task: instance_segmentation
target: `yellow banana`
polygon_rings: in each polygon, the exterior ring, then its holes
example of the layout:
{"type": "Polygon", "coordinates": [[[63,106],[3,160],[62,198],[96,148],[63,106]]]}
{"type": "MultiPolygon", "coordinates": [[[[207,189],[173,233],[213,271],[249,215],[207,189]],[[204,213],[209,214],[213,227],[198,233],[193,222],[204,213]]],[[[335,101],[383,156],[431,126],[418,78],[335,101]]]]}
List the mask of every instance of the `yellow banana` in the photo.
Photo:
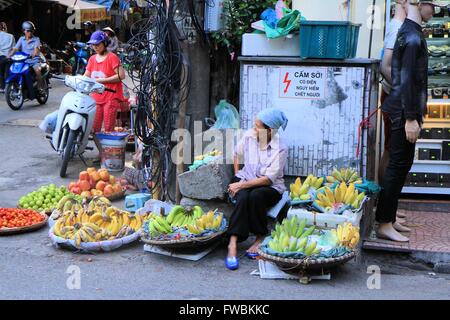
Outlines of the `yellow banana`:
{"type": "Polygon", "coordinates": [[[348,187],[346,191],[344,199],[344,203],[349,204],[350,204],[355,200],[351,201],[354,194],[355,188],[354,184],[352,182],[348,187]]]}
{"type": "Polygon", "coordinates": [[[330,188],[325,188],[325,194],[329,200],[332,204],[336,202],[333,193],[330,188]]]}
{"type": "Polygon", "coordinates": [[[89,222],[94,224],[98,225],[98,222],[102,220],[102,214],[101,212],[97,212],[91,216],[89,220],[89,222]]]}
{"type": "Polygon", "coordinates": [[[135,215],[136,222],[135,227],[133,229],[136,231],[140,229],[141,229],[142,225],[142,221],[143,223],[141,216],[138,214],[135,215]]]}
{"type": "Polygon", "coordinates": [[[119,231],[121,227],[120,223],[119,222],[119,218],[115,216],[113,216],[112,219],[109,230],[110,230],[112,236],[116,236],[119,231]]]}
{"type": "Polygon", "coordinates": [[[61,218],[57,220],[54,226],[53,231],[56,236],[62,236],[63,233],[61,231],[62,228],[64,223],[63,218],[61,218]]]}
{"type": "Polygon", "coordinates": [[[80,235],[79,230],[74,236],[75,245],[78,249],[79,248],[81,244],[81,240],[82,240],[80,235]]]}
{"type": "Polygon", "coordinates": [[[130,225],[130,218],[128,214],[129,213],[124,212],[122,215],[123,221],[123,225],[130,225]]]}
{"type": "Polygon", "coordinates": [[[85,223],[84,226],[87,227],[91,228],[93,230],[97,233],[97,232],[101,232],[101,228],[95,224],[90,222],[89,223],[85,223]]]}

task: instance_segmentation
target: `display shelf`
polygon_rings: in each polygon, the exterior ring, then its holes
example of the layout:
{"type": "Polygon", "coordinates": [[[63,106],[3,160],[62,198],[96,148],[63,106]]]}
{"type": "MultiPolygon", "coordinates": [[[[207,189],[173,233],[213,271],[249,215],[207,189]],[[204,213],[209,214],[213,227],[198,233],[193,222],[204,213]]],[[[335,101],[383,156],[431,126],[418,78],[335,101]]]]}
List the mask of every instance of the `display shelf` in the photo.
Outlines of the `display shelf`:
{"type": "Polygon", "coordinates": [[[442,144],[443,141],[447,141],[449,139],[418,139],[416,144],[442,144]]]}
{"type": "Polygon", "coordinates": [[[450,124],[450,119],[440,119],[426,118],[425,121],[425,125],[426,123],[433,124],[437,124],[435,123],[444,124],[450,124]]]}
{"type": "Polygon", "coordinates": [[[413,164],[411,169],[410,172],[413,173],[429,173],[446,174],[450,174],[450,165],[448,164],[440,164],[439,162],[443,162],[441,161],[429,160],[429,161],[425,160],[416,160],[413,164]],[[430,162],[428,161],[438,162],[434,164],[430,164],[426,162],[430,162]]]}
{"type": "MultiPolygon", "coordinates": [[[[450,99],[433,99],[430,95],[427,105],[435,111],[437,106],[441,106],[440,114],[442,118],[425,118],[423,128],[427,129],[440,128],[450,128],[450,119],[444,117],[448,114],[445,110],[446,106],[450,105],[450,99]]],[[[410,171],[412,173],[443,174],[450,174],[450,161],[436,160],[415,160],[410,171]]],[[[450,187],[416,186],[407,185],[403,187],[402,193],[423,194],[450,195],[450,187]]],[[[428,89],[439,87],[444,88],[444,98],[446,95],[445,87],[450,87],[450,78],[449,74],[437,72],[433,74],[429,74],[428,79],[428,89]]],[[[416,144],[416,153],[419,148],[432,149],[441,149],[443,141],[450,140],[450,139],[419,139],[416,144]]],[[[434,47],[450,46],[450,38],[448,34],[443,37],[426,37],[428,47],[436,46],[434,47]]],[[[430,70],[439,63],[443,63],[445,67],[450,59],[447,54],[439,57],[432,56],[430,52],[429,57],[429,66],[430,70]]],[[[433,24],[439,24],[446,25],[450,23],[450,19],[446,12],[444,17],[433,17],[428,23],[429,26],[433,24]]],[[[450,1],[448,1],[444,3],[447,5],[450,1]]]]}
{"type": "Polygon", "coordinates": [[[414,164],[419,164],[436,165],[449,165],[450,167],[450,159],[449,161],[435,160],[416,160],[415,159],[414,164]]]}
{"type": "Polygon", "coordinates": [[[430,105],[443,105],[450,104],[450,99],[428,99],[428,100],[427,104],[430,105]]]}
{"type": "Polygon", "coordinates": [[[450,195],[450,188],[430,187],[416,187],[406,186],[402,188],[402,193],[422,194],[435,194],[446,195],[450,195]]]}

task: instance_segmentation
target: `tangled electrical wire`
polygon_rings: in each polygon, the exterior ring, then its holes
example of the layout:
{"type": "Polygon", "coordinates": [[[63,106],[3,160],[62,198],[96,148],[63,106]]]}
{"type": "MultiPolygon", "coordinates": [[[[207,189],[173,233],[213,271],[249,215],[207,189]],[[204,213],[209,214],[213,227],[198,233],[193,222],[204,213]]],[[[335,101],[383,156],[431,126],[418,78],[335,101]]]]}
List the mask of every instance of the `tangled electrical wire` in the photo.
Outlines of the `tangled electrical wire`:
{"type": "Polygon", "coordinates": [[[171,135],[176,126],[176,121],[180,105],[188,99],[190,82],[188,61],[182,51],[181,42],[183,38],[178,31],[176,22],[188,15],[189,11],[185,9],[186,2],[182,0],[175,1],[161,0],[147,1],[148,5],[145,10],[143,19],[135,23],[130,30],[132,36],[127,45],[129,67],[128,72],[133,84],[133,91],[137,98],[137,109],[134,128],[136,137],[142,141],[144,148],[143,152],[144,178],[149,184],[152,193],[156,192],[162,200],[174,200],[169,191],[169,184],[175,171],[171,158],[171,135]]]}

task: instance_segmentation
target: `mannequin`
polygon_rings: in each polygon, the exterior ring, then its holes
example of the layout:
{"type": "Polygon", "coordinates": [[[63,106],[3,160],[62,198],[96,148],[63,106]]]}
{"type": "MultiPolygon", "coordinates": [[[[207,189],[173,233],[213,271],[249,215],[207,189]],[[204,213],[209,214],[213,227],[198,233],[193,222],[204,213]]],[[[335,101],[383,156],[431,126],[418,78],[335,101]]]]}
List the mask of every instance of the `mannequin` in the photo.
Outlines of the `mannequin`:
{"type": "Polygon", "coordinates": [[[406,176],[412,165],[414,157],[415,144],[419,136],[426,107],[427,84],[428,52],[421,28],[422,22],[427,22],[434,14],[434,5],[429,1],[408,0],[407,7],[407,18],[399,31],[393,54],[392,65],[392,91],[382,106],[382,110],[388,114],[392,124],[392,142],[390,160],[385,172],[383,182],[383,188],[377,208],[376,219],[379,223],[377,237],[399,242],[406,242],[410,240],[398,231],[409,231],[396,221],[396,212],[400,195],[406,176]]]}

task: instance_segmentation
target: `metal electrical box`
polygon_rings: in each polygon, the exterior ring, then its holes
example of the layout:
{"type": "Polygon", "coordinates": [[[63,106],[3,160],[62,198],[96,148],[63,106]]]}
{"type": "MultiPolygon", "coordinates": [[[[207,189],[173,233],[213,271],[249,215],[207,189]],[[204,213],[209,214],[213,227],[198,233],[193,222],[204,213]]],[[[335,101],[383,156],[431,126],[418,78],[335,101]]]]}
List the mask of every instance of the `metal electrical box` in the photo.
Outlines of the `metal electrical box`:
{"type": "Polygon", "coordinates": [[[223,27],[223,18],[224,0],[210,0],[205,2],[205,7],[204,28],[206,32],[213,32],[221,30],[223,27]]]}
{"type": "Polygon", "coordinates": [[[334,167],[352,167],[358,170],[362,176],[373,180],[375,169],[376,131],[378,91],[378,60],[359,59],[343,60],[303,60],[298,58],[276,57],[240,57],[241,67],[240,110],[241,129],[251,128],[258,112],[264,108],[275,107],[281,109],[289,119],[287,131],[280,130],[282,139],[289,149],[288,160],[284,173],[289,176],[305,176],[309,174],[320,176],[329,175],[334,167]],[[370,121],[370,128],[364,126],[359,130],[361,123],[372,111],[376,111],[370,121]],[[361,151],[357,156],[358,143],[361,151]]]}

